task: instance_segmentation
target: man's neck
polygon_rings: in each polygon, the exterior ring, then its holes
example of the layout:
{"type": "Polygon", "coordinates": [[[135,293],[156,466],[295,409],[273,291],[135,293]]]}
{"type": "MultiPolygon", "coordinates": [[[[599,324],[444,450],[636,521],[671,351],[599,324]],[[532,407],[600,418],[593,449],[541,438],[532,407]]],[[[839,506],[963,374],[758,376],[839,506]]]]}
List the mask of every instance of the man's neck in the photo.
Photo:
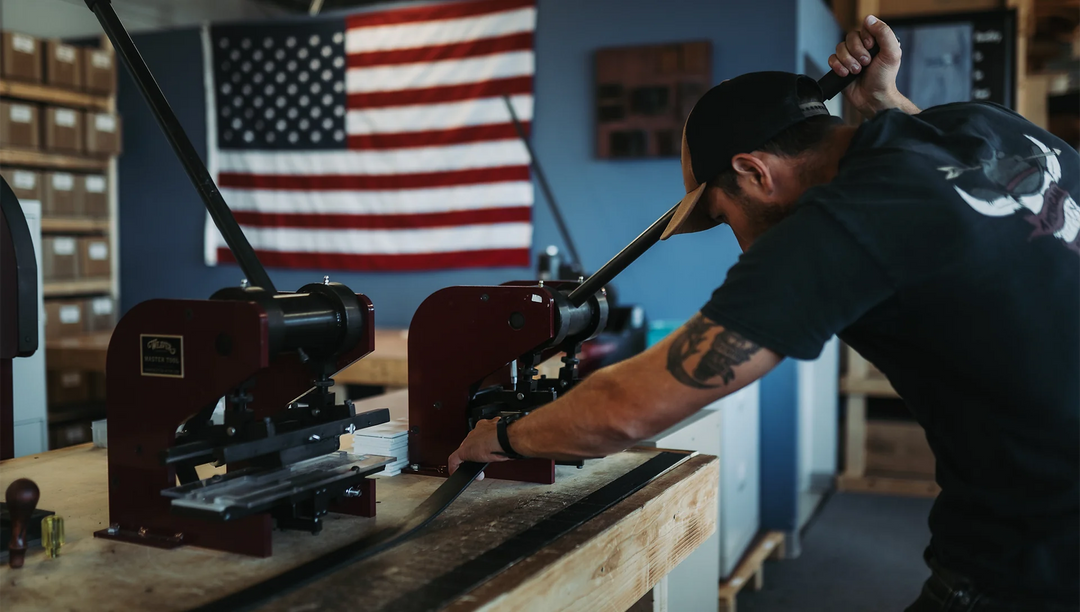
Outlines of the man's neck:
{"type": "Polygon", "coordinates": [[[830,133],[825,144],[821,148],[819,152],[820,176],[822,183],[831,182],[838,172],[839,162],[846,154],[849,149],[854,135],[858,128],[854,126],[841,125],[830,133]]]}

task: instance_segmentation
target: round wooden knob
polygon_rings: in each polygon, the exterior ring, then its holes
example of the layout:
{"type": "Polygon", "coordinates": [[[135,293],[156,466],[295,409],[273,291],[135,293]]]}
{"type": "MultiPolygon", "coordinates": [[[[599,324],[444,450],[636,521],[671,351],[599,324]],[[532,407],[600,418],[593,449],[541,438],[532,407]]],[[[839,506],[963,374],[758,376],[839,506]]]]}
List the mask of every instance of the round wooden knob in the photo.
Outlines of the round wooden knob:
{"type": "Polygon", "coordinates": [[[31,480],[23,478],[16,480],[7,488],[5,497],[12,523],[11,538],[9,544],[9,565],[13,568],[19,568],[23,566],[27,544],[28,529],[31,517],[36,507],[40,497],[39,487],[31,480]]]}

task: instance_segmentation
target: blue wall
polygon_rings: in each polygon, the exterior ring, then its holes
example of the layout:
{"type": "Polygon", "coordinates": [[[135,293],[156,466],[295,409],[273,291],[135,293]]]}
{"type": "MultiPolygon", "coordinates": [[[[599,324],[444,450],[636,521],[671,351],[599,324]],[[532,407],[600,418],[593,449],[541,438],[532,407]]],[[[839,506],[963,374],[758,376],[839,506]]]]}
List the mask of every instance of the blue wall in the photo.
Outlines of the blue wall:
{"type": "MultiPolygon", "coordinates": [[[[534,144],[588,269],[596,269],[678,200],[683,191],[678,161],[603,161],[594,158],[592,53],[600,47],[711,39],[715,82],[757,69],[804,71],[806,54],[823,66],[841,33],[821,0],[764,0],[742,3],[701,0],[539,0],[536,59],[534,144]]],[[[243,274],[233,265],[208,268],[203,262],[203,207],[127,74],[122,72],[118,103],[125,122],[125,151],[120,163],[120,235],[122,308],[156,297],[205,298],[221,287],[237,284],[243,274]]],[[[701,306],[737,259],[740,250],[728,228],[677,238],[655,246],[617,279],[622,301],[642,304],[653,319],[687,319],[701,306]]],[[[793,531],[796,523],[798,442],[795,363],[784,362],[762,382],[762,526],[793,531]]],[[[195,29],[137,36],[135,40],[199,152],[205,156],[205,107],[200,35],[195,29]]],[[[437,288],[461,284],[489,284],[534,276],[530,270],[501,268],[424,273],[325,273],[372,298],[380,326],[406,327],[417,305],[437,288]]],[[[539,191],[534,212],[534,252],[561,239],[539,191]]],[[[321,278],[324,271],[269,270],[279,289],[292,289],[321,278]]]]}
{"type": "MultiPolygon", "coordinates": [[[[237,265],[205,266],[203,259],[203,231],[206,214],[203,205],[127,72],[121,69],[117,107],[124,121],[124,152],[119,167],[121,311],[150,298],[207,298],[221,287],[237,285],[243,276],[237,265]]],[[[311,282],[320,281],[325,273],[372,298],[376,305],[376,321],[380,326],[406,327],[417,305],[429,294],[447,285],[496,283],[534,275],[525,269],[469,270],[441,273],[386,274],[345,274],[332,271],[270,269],[270,274],[278,289],[291,290],[311,282]]],[[[194,28],[134,36],[135,42],[200,155],[206,157],[206,108],[200,32],[194,28]]]]}
{"type": "MultiPolygon", "coordinates": [[[[751,70],[794,69],[796,29],[792,0],[766,0],[755,3],[723,3],[698,0],[539,0],[537,35],[536,110],[534,144],[588,268],[596,269],[678,200],[683,190],[678,161],[603,161],[594,159],[592,52],[599,47],[703,39],[712,39],[716,81],[751,70]]],[[[205,298],[223,286],[237,284],[242,275],[236,266],[205,267],[202,257],[204,211],[199,200],[128,76],[122,71],[118,106],[125,120],[125,150],[120,167],[122,309],[154,297],[205,298]]],[[[686,320],[721,282],[740,251],[728,229],[662,242],[632,266],[617,280],[623,301],[643,304],[651,318],[686,320]]],[[[448,285],[496,283],[535,275],[528,269],[499,268],[426,273],[348,273],[271,269],[276,286],[287,290],[321,278],[324,273],[370,296],[376,304],[377,320],[383,326],[406,327],[416,306],[434,290],[448,285]]],[[[200,153],[205,154],[205,101],[200,36],[196,29],[135,36],[137,44],[200,153]]],[[[562,244],[539,191],[534,212],[534,252],[549,244],[562,244]]]]}

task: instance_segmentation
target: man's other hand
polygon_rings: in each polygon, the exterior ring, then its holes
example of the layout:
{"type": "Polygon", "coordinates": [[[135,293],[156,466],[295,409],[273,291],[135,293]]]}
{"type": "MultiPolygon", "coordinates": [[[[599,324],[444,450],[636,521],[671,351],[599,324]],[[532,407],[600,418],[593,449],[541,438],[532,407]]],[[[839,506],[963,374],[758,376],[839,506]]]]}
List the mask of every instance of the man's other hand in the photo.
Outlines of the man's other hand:
{"type": "Polygon", "coordinates": [[[890,27],[884,22],[871,15],[864,20],[862,29],[850,32],[844,41],[837,45],[835,54],[829,58],[829,65],[838,76],[845,77],[851,74],[863,74],[862,78],[856,80],[844,90],[845,97],[868,119],[883,109],[898,108],[910,113],[919,111],[910,102],[900,94],[896,86],[896,81],[902,54],[900,43],[890,27]],[[868,51],[876,45],[880,46],[879,54],[872,60],[868,51]]]}
{"type": "MultiPolygon", "coordinates": [[[[460,446],[448,459],[448,467],[450,474],[454,473],[463,462],[470,461],[485,463],[491,463],[509,460],[499,453],[503,452],[497,436],[496,424],[500,417],[494,419],[479,421],[476,426],[467,436],[460,446]]],[[[477,479],[483,479],[483,472],[477,479]]]]}

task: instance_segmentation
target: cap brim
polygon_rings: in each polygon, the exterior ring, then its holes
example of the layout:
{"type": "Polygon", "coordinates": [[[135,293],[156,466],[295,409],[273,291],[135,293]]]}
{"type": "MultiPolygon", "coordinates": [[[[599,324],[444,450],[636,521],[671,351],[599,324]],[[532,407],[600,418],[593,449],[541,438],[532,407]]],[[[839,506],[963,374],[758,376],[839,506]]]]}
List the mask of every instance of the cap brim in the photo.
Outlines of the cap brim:
{"type": "Polygon", "coordinates": [[[673,217],[660,238],[665,241],[672,235],[704,231],[720,224],[712,219],[708,213],[707,208],[701,201],[708,183],[703,183],[684,197],[680,203],[673,217]]]}

